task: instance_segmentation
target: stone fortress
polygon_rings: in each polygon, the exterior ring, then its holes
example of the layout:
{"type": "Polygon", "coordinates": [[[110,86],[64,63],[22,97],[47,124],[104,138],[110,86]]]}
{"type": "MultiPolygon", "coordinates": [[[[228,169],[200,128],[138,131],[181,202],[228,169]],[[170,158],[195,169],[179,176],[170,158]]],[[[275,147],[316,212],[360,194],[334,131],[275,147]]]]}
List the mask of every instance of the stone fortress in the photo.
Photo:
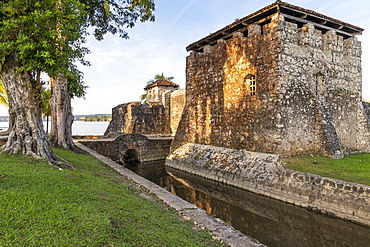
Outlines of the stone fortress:
{"type": "Polygon", "coordinates": [[[188,46],[187,50],[192,53],[187,57],[186,72],[186,107],[173,144],[173,150],[186,143],[194,143],[260,152],[278,154],[283,157],[302,154],[318,153],[334,158],[343,158],[343,153],[366,152],[370,151],[370,135],[368,122],[362,103],[361,45],[355,36],[362,33],[363,29],[327,16],[280,1],[276,2],[229,25],[188,46]]]}
{"type": "Polygon", "coordinates": [[[355,37],[363,32],[362,28],[334,19],[316,12],[280,1],[276,2],[245,17],[191,44],[186,49],[191,52],[186,61],[186,104],[169,155],[166,159],[166,170],[172,174],[178,171],[190,173],[280,200],[359,223],[370,225],[370,187],[298,172],[283,168],[279,158],[303,154],[319,154],[340,160],[345,153],[370,152],[370,135],[368,113],[368,105],[362,103],[361,43],[355,37]]]}
{"type": "Polygon", "coordinates": [[[359,27],[279,0],[191,44],[186,48],[190,53],[186,60],[186,91],[167,88],[159,82],[151,87],[147,87],[148,105],[135,102],[120,105],[112,109],[112,121],[106,132],[106,137],[115,136],[113,141],[90,144],[102,147],[102,152],[110,153],[112,149],[121,150],[120,157],[132,152],[129,158],[143,157],[142,160],[158,156],[156,152],[145,154],[151,147],[160,148],[162,140],[154,141],[153,136],[174,135],[174,140],[169,139],[166,145],[172,147],[165,163],[167,171],[180,170],[248,190],[256,193],[360,223],[370,225],[370,187],[284,169],[278,158],[304,154],[320,154],[339,160],[345,153],[370,152],[369,105],[362,102],[361,44],[355,37],[365,31],[359,27]],[[128,139],[125,145],[118,141],[128,139]],[[125,133],[133,136],[119,136],[125,133]]]}
{"type": "Polygon", "coordinates": [[[119,105],[112,109],[112,119],[105,133],[106,136],[118,135],[123,133],[132,134],[161,135],[175,135],[181,116],[185,102],[185,89],[177,90],[180,85],[163,78],[143,88],[146,92],[146,104],[142,104],[141,102],[132,102],[119,105]]]}
{"type": "Polygon", "coordinates": [[[164,160],[168,155],[172,141],[182,114],[185,103],[185,89],[178,90],[179,85],[173,82],[163,78],[145,87],[146,93],[146,101],[143,105],[142,102],[130,102],[119,105],[112,109],[112,119],[105,133],[104,138],[95,139],[79,140],[85,145],[113,160],[122,164],[126,162],[143,162],[160,160],[164,160]]]}
{"type": "Polygon", "coordinates": [[[186,104],[181,121],[180,119],[184,105],[185,90],[175,91],[177,84],[162,79],[146,87],[148,105],[133,102],[120,105],[114,108],[112,112],[113,119],[105,134],[107,135],[118,132],[144,134],[176,134],[172,147],[172,151],[187,143],[194,143],[259,152],[277,154],[284,157],[302,154],[321,154],[334,158],[342,158],[344,153],[366,152],[370,151],[370,135],[367,115],[362,102],[361,44],[356,37],[364,29],[288,3],[277,1],[276,2],[229,25],[188,46],[187,50],[192,53],[187,57],[186,74],[186,104]]]}

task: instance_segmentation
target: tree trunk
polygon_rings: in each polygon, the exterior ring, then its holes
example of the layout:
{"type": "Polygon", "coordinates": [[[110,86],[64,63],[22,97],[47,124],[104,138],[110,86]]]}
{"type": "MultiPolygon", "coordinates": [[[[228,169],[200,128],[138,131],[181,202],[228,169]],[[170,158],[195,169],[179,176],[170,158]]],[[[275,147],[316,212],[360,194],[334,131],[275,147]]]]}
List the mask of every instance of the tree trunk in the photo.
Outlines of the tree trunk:
{"type": "Polygon", "coordinates": [[[48,135],[49,131],[49,115],[46,115],[46,132],[48,135]]]}
{"type": "Polygon", "coordinates": [[[72,126],[74,119],[72,112],[71,103],[71,99],[70,95],[68,91],[68,79],[62,76],[50,79],[51,85],[51,100],[50,98],[51,116],[52,116],[51,121],[50,140],[53,146],[70,150],[74,150],[75,146],[72,139],[72,126]]]}
{"type": "Polygon", "coordinates": [[[32,155],[38,158],[47,158],[51,163],[55,163],[57,156],[51,151],[48,139],[43,127],[41,111],[41,104],[38,98],[41,86],[37,81],[32,78],[31,72],[20,71],[17,65],[16,59],[16,55],[7,56],[1,70],[0,76],[7,92],[9,103],[9,137],[5,147],[6,152],[14,154],[23,154],[32,155]]]}

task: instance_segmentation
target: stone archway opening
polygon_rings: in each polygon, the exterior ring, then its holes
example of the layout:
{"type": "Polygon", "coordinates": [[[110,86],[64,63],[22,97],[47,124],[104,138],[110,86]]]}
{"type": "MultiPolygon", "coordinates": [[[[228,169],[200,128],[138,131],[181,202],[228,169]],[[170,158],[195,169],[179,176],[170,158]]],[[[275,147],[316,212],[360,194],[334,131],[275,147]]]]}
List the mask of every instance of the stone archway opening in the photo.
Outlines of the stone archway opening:
{"type": "Polygon", "coordinates": [[[127,163],[132,163],[139,162],[138,158],[138,154],[136,150],[134,149],[128,149],[125,153],[124,158],[124,162],[127,163]]]}

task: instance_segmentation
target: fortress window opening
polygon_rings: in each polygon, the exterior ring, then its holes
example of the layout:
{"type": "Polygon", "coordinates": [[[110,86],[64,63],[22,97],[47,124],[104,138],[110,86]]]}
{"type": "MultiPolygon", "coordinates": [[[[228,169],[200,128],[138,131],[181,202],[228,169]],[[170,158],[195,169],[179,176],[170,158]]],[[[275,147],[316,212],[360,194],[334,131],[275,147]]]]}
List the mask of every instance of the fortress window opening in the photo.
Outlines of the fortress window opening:
{"type": "Polygon", "coordinates": [[[256,95],[256,79],[255,75],[250,74],[246,76],[244,81],[245,81],[246,84],[249,85],[249,95],[252,96],[256,95]]]}

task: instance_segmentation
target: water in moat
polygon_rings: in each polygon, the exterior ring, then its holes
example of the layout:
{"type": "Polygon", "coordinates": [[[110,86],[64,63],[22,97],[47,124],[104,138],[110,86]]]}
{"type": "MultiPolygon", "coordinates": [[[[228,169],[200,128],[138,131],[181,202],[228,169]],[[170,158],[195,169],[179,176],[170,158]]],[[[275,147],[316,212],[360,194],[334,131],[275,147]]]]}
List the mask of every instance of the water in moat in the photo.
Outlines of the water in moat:
{"type": "Polygon", "coordinates": [[[171,192],[230,224],[240,231],[257,239],[268,246],[310,246],[314,247],[321,246],[360,246],[358,247],[370,246],[370,227],[364,226],[310,211],[306,209],[263,196],[207,179],[164,166],[164,161],[142,163],[126,165],[126,167],[149,180],[161,186],[171,192]]]}

